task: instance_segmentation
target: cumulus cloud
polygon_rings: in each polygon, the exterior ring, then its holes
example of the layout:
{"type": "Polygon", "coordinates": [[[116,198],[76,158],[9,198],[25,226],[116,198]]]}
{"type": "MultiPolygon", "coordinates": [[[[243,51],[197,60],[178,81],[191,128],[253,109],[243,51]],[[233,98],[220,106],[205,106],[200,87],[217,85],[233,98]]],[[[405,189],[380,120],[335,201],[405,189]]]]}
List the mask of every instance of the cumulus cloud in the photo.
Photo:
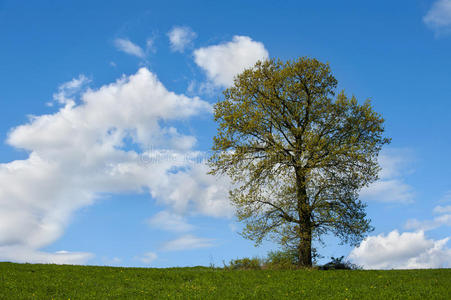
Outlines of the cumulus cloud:
{"type": "Polygon", "coordinates": [[[180,232],[190,231],[194,229],[194,226],[188,223],[181,215],[173,213],[166,211],[161,211],[149,219],[148,222],[151,227],[157,228],[169,231],[180,232]]]}
{"type": "MultiPolygon", "coordinates": [[[[70,221],[73,212],[82,207],[93,203],[99,195],[127,192],[141,192],[147,190],[160,203],[182,214],[190,213],[226,217],[231,212],[225,187],[227,183],[202,173],[206,171],[206,166],[186,159],[200,154],[190,149],[195,143],[195,137],[183,134],[171,126],[171,122],[188,119],[193,116],[211,111],[211,105],[196,97],[189,97],[168,91],[148,69],[142,67],[135,75],[121,77],[116,82],[82,93],[79,103],[69,99],[55,114],[32,116],[27,124],[20,125],[10,131],[7,141],[11,146],[29,151],[29,158],[0,164],[0,246],[3,250],[0,254],[0,259],[21,261],[23,255],[13,250],[19,248],[32,257],[54,259],[54,254],[42,254],[38,250],[59,238],[70,221]],[[162,153],[166,153],[165,159],[147,161],[142,158],[153,158],[162,153]],[[134,147],[129,147],[129,143],[133,143],[134,147]],[[148,150],[147,145],[154,146],[148,150]]],[[[76,260],[68,253],[58,256],[71,262],[76,260]]]]}
{"type": "Polygon", "coordinates": [[[191,45],[193,40],[197,37],[197,35],[191,28],[184,26],[176,26],[172,28],[172,30],[168,32],[167,36],[168,36],[170,42],[171,50],[175,52],[184,52],[185,48],[191,45]]]}
{"type": "Polygon", "coordinates": [[[128,39],[117,38],[114,42],[115,45],[118,50],[126,53],[140,58],[144,58],[145,57],[145,53],[141,47],[135,44],[129,40],[128,39]]]}
{"type": "Polygon", "coordinates": [[[217,86],[227,87],[233,84],[234,77],[245,69],[251,67],[259,60],[267,60],[269,56],[268,52],[262,43],[253,40],[249,37],[245,36],[234,36],[232,41],[226,43],[200,48],[194,51],[195,63],[205,71],[208,78],[211,82],[217,86]]]}
{"type": "Polygon", "coordinates": [[[435,240],[426,238],[423,231],[415,232],[405,232],[400,234],[396,229],[387,235],[379,234],[381,235],[367,237],[360,245],[352,250],[348,258],[353,262],[364,267],[366,269],[408,269],[431,268],[442,268],[451,266],[451,249],[446,246],[449,239],[435,240]]]}
{"type": "Polygon", "coordinates": [[[213,239],[209,239],[197,237],[189,234],[180,237],[174,240],[167,242],[163,245],[162,250],[167,251],[180,251],[194,249],[202,248],[206,248],[214,246],[213,241],[213,239]]]}
{"type": "Polygon", "coordinates": [[[413,202],[414,194],[413,188],[404,181],[404,177],[412,171],[410,166],[411,162],[411,156],[408,150],[398,149],[391,149],[382,152],[379,157],[379,163],[382,169],[379,175],[379,180],[373,183],[369,186],[362,189],[360,193],[360,197],[365,200],[370,201],[405,203],[409,203],[413,202]]]}
{"type": "Polygon", "coordinates": [[[451,0],[436,0],[432,5],[430,9],[423,18],[424,23],[438,34],[451,33],[451,0]]]}

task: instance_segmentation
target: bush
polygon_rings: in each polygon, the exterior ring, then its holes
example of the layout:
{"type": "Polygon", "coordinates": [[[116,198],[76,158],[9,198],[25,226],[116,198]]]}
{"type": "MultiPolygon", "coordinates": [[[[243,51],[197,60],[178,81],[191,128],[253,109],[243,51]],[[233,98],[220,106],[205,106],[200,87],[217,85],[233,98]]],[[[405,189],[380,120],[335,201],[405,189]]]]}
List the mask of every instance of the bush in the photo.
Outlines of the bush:
{"type": "MultiPolygon", "coordinates": [[[[224,264],[224,269],[235,270],[247,270],[270,269],[295,269],[299,268],[299,258],[296,249],[285,249],[287,250],[268,251],[267,257],[262,259],[257,257],[236,259],[230,261],[229,265],[224,264]]],[[[362,269],[357,265],[344,260],[344,255],[340,257],[331,257],[331,261],[323,265],[314,267],[314,269],[325,270],[351,270],[362,269]]]]}
{"type": "Polygon", "coordinates": [[[298,257],[296,251],[291,250],[287,250],[283,251],[280,250],[276,251],[270,251],[268,254],[264,264],[264,268],[275,269],[290,269],[297,268],[298,262],[298,257]]]}
{"type": "Polygon", "coordinates": [[[243,258],[239,259],[231,260],[228,266],[224,265],[226,269],[237,270],[254,270],[261,269],[262,265],[262,260],[259,258],[255,257],[253,258],[243,258]]]}
{"type": "Polygon", "coordinates": [[[331,261],[319,267],[320,270],[351,270],[360,269],[360,267],[348,261],[344,261],[344,256],[342,256],[338,258],[331,257],[331,261]]]}

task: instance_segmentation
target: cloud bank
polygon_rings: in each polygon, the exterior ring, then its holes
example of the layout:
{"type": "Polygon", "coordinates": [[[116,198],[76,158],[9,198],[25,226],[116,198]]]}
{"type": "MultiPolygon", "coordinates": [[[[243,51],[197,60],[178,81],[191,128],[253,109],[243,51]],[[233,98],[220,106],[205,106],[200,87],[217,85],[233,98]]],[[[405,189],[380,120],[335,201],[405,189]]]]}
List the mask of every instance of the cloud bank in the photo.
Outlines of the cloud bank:
{"type": "Polygon", "coordinates": [[[136,74],[123,77],[112,83],[95,90],[89,89],[82,93],[79,105],[73,99],[66,99],[60,109],[52,114],[31,117],[28,123],[12,129],[6,142],[15,148],[27,150],[29,158],[0,164],[0,219],[2,223],[0,230],[0,260],[26,261],[31,262],[85,263],[92,255],[88,253],[41,253],[39,249],[52,243],[62,235],[74,211],[84,206],[92,204],[98,197],[116,193],[149,191],[151,196],[174,213],[183,214],[200,214],[225,218],[233,213],[227,199],[227,182],[205,174],[207,166],[186,160],[187,155],[201,155],[191,149],[196,143],[196,137],[184,134],[170,124],[175,121],[186,120],[199,114],[210,113],[211,105],[197,97],[189,97],[168,91],[152,72],[142,67],[136,74]],[[161,158],[152,160],[142,158],[161,158]]]}
{"type": "Polygon", "coordinates": [[[385,236],[383,234],[368,237],[357,247],[352,250],[348,258],[355,263],[362,266],[366,269],[411,269],[434,268],[440,268],[451,267],[451,249],[446,246],[449,239],[435,240],[426,238],[423,231],[415,232],[405,232],[400,234],[396,229],[385,236]]]}

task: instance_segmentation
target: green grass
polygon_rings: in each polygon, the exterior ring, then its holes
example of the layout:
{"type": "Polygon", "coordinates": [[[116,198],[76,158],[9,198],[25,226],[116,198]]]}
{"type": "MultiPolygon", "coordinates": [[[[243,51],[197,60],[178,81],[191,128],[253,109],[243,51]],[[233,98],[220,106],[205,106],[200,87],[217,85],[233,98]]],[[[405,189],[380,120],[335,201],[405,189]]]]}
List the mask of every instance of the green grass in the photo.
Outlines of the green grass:
{"type": "Polygon", "coordinates": [[[294,299],[298,298],[315,299],[451,299],[451,269],[374,271],[348,270],[325,271],[313,270],[250,270],[234,271],[201,267],[158,269],[54,265],[0,263],[0,299],[163,299],[167,298],[186,299],[294,299]]]}

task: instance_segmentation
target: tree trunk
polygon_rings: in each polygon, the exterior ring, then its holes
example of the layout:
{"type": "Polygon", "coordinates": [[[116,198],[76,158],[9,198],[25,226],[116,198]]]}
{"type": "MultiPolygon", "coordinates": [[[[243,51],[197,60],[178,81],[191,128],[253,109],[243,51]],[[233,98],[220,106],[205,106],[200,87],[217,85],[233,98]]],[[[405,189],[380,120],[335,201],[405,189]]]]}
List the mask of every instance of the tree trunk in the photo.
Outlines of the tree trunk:
{"type": "Polygon", "coordinates": [[[299,228],[299,239],[300,239],[298,248],[299,266],[304,267],[312,267],[312,226],[310,212],[310,205],[306,189],[305,182],[305,176],[302,174],[300,169],[296,169],[297,195],[297,201],[299,221],[300,221],[299,228]]]}
{"type": "Polygon", "coordinates": [[[300,242],[298,247],[299,265],[299,266],[304,267],[312,267],[312,239],[311,226],[309,227],[308,225],[304,225],[300,227],[300,233],[299,231],[300,238],[300,242]]]}

